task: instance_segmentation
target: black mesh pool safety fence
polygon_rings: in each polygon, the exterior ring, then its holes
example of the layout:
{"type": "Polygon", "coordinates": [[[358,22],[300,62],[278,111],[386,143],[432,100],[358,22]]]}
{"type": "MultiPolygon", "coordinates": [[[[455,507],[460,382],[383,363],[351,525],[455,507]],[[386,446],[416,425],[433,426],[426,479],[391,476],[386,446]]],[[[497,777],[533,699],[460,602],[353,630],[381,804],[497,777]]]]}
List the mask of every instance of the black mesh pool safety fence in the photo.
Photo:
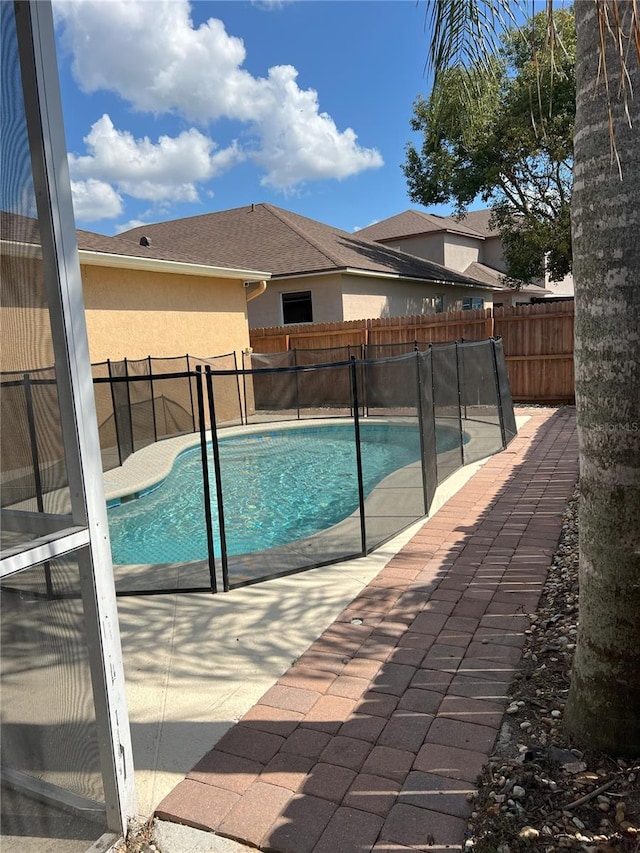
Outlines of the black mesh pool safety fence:
{"type": "MultiPolygon", "coordinates": [[[[438,485],[463,466],[502,450],[517,433],[501,340],[430,345],[406,345],[407,352],[366,359],[360,346],[266,354],[246,353],[240,370],[233,354],[207,359],[191,357],[112,361],[93,365],[93,371],[118,594],[143,594],[179,591],[220,591],[364,555],[429,513],[438,485]],[[129,468],[137,472],[133,480],[125,476],[129,468]]],[[[48,435],[46,411],[56,387],[54,371],[2,375],[2,416],[9,412],[14,464],[7,464],[10,444],[3,433],[3,518],[53,506],[60,515],[68,501],[62,449],[54,435],[48,435]]],[[[48,568],[46,595],[59,593],[55,572],[48,568]]]]}

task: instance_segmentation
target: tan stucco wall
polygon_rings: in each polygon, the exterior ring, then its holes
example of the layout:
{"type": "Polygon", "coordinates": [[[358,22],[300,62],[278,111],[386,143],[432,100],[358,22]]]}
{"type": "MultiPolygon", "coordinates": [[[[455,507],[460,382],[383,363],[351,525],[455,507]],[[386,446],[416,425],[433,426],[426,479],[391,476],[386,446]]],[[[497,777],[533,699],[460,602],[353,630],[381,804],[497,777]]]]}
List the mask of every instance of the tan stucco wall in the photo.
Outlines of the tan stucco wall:
{"type": "Polygon", "coordinates": [[[435,312],[435,296],[442,295],[444,304],[443,311],[461,310],[463,297],[474,296],[485,300],[484,308],[492,306],[492,291],[479,288],[456,287],[449,285],[421,284],[391,279],[370,279],[360,276],[344,275],[343,320],[350,320],[419,315],[435,312]]]}
{"type": "Polygon", "coordinates": [[[53,366],[54,358],[49,313],[44,296],[44,282],[42,260],[3,253],[0,257],[0,327],[3,342],[0,346],[0,370],[5,371],[28,371],[53,366]]]}
{"type": "Polygon", "coordinates": [[[501,241],[499,237],[487,237],[482,246],[480,261],[490,267],[504,272],[506,269],[501,241]]]}
{"type": "Polygon", "coordinates": [[[242,281],[83,265],[82,270],[84,300],[91,361],[96,362],[111,359],[177,356],[187,354],[203,357],[241,350],[249,345],[245,290],[242,281]]]}
{"type": "Polygon", "coordinates": [[[281,293],[311,291],[313,318],[314,323],[336,322],[345,319],[342,315],[342,274],[331,274],[333,275],[306,276],[269,280],[266,292],[248,304],[249,322],[250,328],[257,328],[279,326],[283,324],[281,293]]]}
{"type": "Polygon", "coordinates": [[[470,264],[479,261],[483,241],[462,235],[450,233],[447,233],[444,242],[444,266],[457,271],[464,272],[470,264]]]}
{"type": "Polygon", "coordinates": [[[429,234],[416,236],[412,237],[402,238],[387,242],[383,245],[444,265],[445,263],[445,236],[444,232],[437,232],[429,234]]]}

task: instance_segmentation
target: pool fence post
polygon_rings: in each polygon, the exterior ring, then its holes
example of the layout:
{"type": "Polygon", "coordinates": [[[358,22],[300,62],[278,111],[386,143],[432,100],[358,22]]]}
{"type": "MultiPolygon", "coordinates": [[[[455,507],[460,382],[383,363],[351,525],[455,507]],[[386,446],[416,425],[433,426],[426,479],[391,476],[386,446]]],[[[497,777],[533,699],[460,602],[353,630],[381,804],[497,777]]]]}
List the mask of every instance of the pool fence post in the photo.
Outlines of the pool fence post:
{"type": "MultiPolygon", "coordinates": [[[[29,435],[34,479],[35,492],[37,511],[44,514],[44,507],[42,483],[34,413],[31,380],[30,374],[26,372],[23,375],[23,383],[29,435]]],[[[54,593],[51,576],[50,565],[50,561],[44,562],[44,571],[47,594],[47,598],[52,599],[54,593]]]]}
{"type": "Polygon", "coordinates": [[[196,365],[196,372],[198,376],[196,384],[200,438],[201,456],[203,479],[203,496],[207,537],[208,563],[210,582],[210,592],[217,593],[217,582],[215,568],[213,526],[211,512],[210,488],[207,452],[206,429],[202,384],[202,365],[196,365]]]}
{"type": "Polygon", "coordinates": [[[221,549],[221,560],[223,584],[223,590],[228,593],[229,589],[228,561],[226,541],[224,509],[219,446],[218,442],[214,395],[211,368],[207,364],[205,368],[211,431],[215,478],[221,549]]]}
{"type": "Polygon", "coordinates": [[[132,410],[130,390],[130,381],[128,371],[128,361],[126,356],[124,359],[124,374],[126,378],[126,383],[125,383],[127,398],[127,407],[131,441],[131,455],[135,450],[135,437],[134,432],[132,410]]]}
{"type": "Polygon", "coordinates": [[[358,495],[360,511],[360,524],[362,555],[366,555],[367,549],[366,524],[365,517],[363,476],[361,450],[359,415],[359,407],[357,385],[357,379],[356,360],[353,355],[350,360],[351,364],[350,369],[351,375],[352,399],[356,453],[357,474],[358,486],[358,495]]]}
{"type": "Polygon", "coordinates": [[[242,386],[244,410],[244,423],[249,425],[249,416],[247,404],[247,360],[249,363],[249,370],[252,370],[251,352],[249,352],[245,349],[242,353],[242,386]]]}
{"type": "Polygon", "coordinates": [[[438,466],[437,443],[436,403],[434,372],[433,345],[430,341],[428,345],[429,359],[429,369],[431,381],[431,397],[432,415],[434,435],[434,440],[436,445],[435,460],[435,472],[436,476],[435,483],[435,487],[437,490],[438,482],[438,466]]]}
{"type": "Polygon", "coordinates": [[[459,349],[458,341],[454,341],[455,350],[457,383],[458,407],[458,417],[459,425],[460,443],[461,463],[463,467],[465,463],[464,444],[464,433],[462,423],[462,407],[460,366],[459,349]]]}
{"type": "Polygon", "coordinates": [[[153,425],[154,437],[154,442],[158,442],[157,426],[155,406],[154,391],[153,381],[152,364],[152,360],[150,354],[148,357],[149,381],[151,397],[151,401],[153,425]]]}
{"type": "MultiPolygon", "coordinates": [[[[194,408],[193,391],[191,379],[193,378],[189,375],[187,378],[189,390],[191,408],[192,420],[193,427],[192,432],[196,433],[195,410],[194,408]]],[[[187,373],[191,374],[190,359],[188,352],[185,357],[186,359],[187,373]]]]}
{"type": "Polygon", "coordinates": [[[421,465],[423,496],[424,514],[426,515],[429,509],[428,504],[427,478],[426,476],[425,457],[424,436],[423,429],[424,425],[423,418],[423,400],[419,353],[416,342],[414,351],[415,357],[416,382],[417,390],[417,402],[421,465]]]}
{"type": "Polygon", "coordinates": [[[497,405],[503,450],[507,447],[506,432],[501,392],[498,374],[497,357],[495,341],[495,338],[492,337],[489,342],[491,346],[493,367],[496,389],[497,405]]]}
{"type": "Polygon", "coordinates": [[[295,402],[297,415],[297,419],[300,420],[300,410],[299,389],[296,348],[294,347],[292,351],[293,353],[294,370],[295,384],[295,402]]]}
{"type": "Polygon", "coordinates": [[[237,392],[239,409],[240,420],[240,424],[244,425],[245,422],[243,417],[242,404],[242,396],[240,386],[240,374],[238,369],[237,355],[235,349],[233,353],[234,366],[236,381],[237,392]]]}
{"type": "Polygon", "coordinates": [[[122,466],[123,462],[121,447],[120,434],[118,419],[117,408],[111,363],[111,359],[107,359],[107,365],[110,382],[109,383],[111,393],[115,433],[118,452],[119,465],[122,466]]]}

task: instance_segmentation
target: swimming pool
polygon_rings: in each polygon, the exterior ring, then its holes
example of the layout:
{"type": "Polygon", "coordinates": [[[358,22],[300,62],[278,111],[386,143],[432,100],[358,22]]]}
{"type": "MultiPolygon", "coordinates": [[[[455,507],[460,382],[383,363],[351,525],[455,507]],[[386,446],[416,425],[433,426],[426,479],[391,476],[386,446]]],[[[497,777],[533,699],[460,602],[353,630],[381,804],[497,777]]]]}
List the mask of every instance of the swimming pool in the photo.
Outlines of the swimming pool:
{"type": "MultiPolygon", "coordinates": [[[[227,553],[233,555],[267,550],[311,535],[339,523],[359,508],[358,485],[353,423],[273,429],[219,439],[227,553]]],[[[207,559],[207,548],[200,447],[195,447],[178,455],[169,476],[142,496],[109,508],[108,515],[113,559],[115,564],[172,563],[207,559]]],[[[390,473],[420,460],[420,438],[417,424],[364,423],[360,423],[364,493],[366,497],[390,473]]],[[[437,444],[439,452],[459,445],[459,429],[438,427],[437,444]]],[[[217,528],[214,476],[211,464],[212,515],[217,528]]],[[[220,540],[218,529],[214,533],[215,554],[220,555],[220,540]]]]}

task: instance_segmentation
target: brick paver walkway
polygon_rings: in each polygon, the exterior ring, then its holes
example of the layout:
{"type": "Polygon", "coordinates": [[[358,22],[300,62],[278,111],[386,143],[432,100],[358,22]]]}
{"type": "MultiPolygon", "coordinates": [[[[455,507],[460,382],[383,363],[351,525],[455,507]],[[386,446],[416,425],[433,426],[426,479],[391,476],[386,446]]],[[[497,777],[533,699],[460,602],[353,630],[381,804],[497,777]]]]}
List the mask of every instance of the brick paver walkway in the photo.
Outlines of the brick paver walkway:
{"type": "Polygon", "coordinates": [[[529,409],[530,419],[507,450],[491,459],[425,525],[245,716],[229,731],[155,810],[158,817],[198,827],[277,853],[391,853],[461,849],[471,806],[466,797],[491,751],[502,720],[509,686],[520,659],[529,613],[535,611],[560,533],[562,515],[578,476],[574,409],[529,409]]]}

